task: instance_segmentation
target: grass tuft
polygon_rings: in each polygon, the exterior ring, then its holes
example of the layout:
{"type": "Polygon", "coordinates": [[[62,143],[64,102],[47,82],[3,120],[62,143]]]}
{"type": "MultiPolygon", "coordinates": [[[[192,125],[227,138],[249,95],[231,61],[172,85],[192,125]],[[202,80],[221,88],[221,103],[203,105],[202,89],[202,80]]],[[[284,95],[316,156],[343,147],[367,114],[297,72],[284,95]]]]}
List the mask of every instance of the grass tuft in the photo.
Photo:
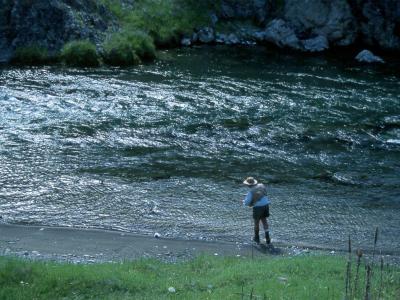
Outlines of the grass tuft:
{"type": "Polygon", "coordinates": [[[139,31],[128,32],[124,31],[113,35],[106,40],[103,45],[103,59],[106,64],[117,66],[129,66],[138,64],[143,60],[151,60],[155,58],[156,54],[155,46],[152,38],[143,32],[139,31]]]}
{"type": "Polygon", "coordinates": [[[89,41],[85,40],[79,40],[75,41],[72,41],[64,45],[63,49],[61,51],[61,59],[65,64],[69,66],[80,67],[95,67],[99,66],[100,62],[99,61],[99,57],[97,53],[95,45],[89,41]]]}
{"type": "Polygon", "coordinates": [[[167,48],[179,45],[180,40],[183,35],[192,33],[195,28],[207,25],[210,21],[210,12],[218,6],[219,1],[203,0],[205,1],[185,0],[136,0],[133,9],[125,9],[121,1],[115,0],[103,0],[103,2],[117,18],[125,31],[134,31],[139,30],[149,35],[153,38],[155,45],[159,48],[167,48]]]}
{"type": "Polygon", "coordinates": [[[29,45],[31,46],[21,47],[17,48],[14,53],[12,60],[12,63],[16,64],[27,65],[42,65],[47,63],[51,60],[50,59],[47,49],[43,47],[41,47],[37,45],[29,45]]]}

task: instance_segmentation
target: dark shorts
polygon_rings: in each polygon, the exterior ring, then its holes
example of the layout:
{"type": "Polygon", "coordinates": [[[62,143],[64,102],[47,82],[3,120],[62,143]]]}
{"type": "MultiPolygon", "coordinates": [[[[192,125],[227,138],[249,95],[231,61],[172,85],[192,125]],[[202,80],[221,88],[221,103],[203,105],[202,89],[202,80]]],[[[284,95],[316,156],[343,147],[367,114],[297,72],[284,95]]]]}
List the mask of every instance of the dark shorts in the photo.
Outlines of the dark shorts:
{"type": "Polygon", "coordinates": [[[253,207],[253,217],[256,221],[257,220],[264,218],[268,218],[270,216],[269,209],[269,205],[265,205],[267,206],[255,207],[253,207]]]}

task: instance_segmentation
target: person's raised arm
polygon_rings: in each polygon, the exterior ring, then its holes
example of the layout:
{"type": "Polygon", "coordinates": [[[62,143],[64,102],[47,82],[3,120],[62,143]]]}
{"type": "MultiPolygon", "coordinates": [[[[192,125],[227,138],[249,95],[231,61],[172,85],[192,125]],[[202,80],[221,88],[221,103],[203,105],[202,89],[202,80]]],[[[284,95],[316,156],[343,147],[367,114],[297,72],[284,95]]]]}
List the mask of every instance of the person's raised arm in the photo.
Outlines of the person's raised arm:
{"type": "Polygon", "coordinates": [[[252,193],[250,192],[249,191],[243,201],[243,205],[248,206],[249,206],[252,200],[252,193]]]}

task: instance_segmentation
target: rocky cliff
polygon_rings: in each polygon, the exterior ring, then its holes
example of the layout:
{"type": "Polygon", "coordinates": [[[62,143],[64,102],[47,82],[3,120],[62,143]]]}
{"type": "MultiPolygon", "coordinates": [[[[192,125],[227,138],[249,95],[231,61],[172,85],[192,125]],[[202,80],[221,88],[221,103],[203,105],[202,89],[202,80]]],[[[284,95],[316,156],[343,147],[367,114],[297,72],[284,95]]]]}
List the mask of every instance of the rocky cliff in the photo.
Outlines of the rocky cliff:
{"type": "MultiPolygon", "coordinates": [[[[224,33],[226,37],[232,34],[238,35],[238,41],[251,40],[272,43],[279,47],[285,47],[305,51],[322,51],[332,47],[357,45],[378,48],[385,50],[400,51],[400,0],[394,0],[292,0],[222,0],[221,8],[217,15],[218,19],[216,29],[219,23],[237,21],[246,19],[254,21],[258,28],[242,28],[236,32],[224,33]]],[[[219,34],[217,28],[215,34],[217,43],[219,34]]]]}
{"type": "MultiPolygon", "coordinates": [[[[393,51],[400,51],[400,0],[395,0],[228,0],[220,0],[219,8],[209,12],[211,21],[203,27],[195,29],[192,35],[182,36],[182,44],[187,46],[198,43],[251,44],[260,43],[273,44],[279,47],[309,52],[319,52],[335,47],[351,46],[370,47],[393,51]]],[[[68,41],[78,39],[88,39],[97,44],[104,40],[105,32],[118,30],[118,23],[115,16],[98,0],[0,0],[0,61],[8,61],[17,47],[35,45],[47,48],[50,52],[56,52],[68,41]]],[[[134,1],[123,0],[124,4],[129,3],[130,10],[134,1]]]]}
{"type": "Polygon", "coordinates": [[[14,50],[19,47],[25,47],[33,45],[42,47],[48,49],[50,53],[58,51],[67,41],[78,39],[88,39],[94,42],[102,40],[104,33],[108,27],[113,26],[113,18],[110,12],[103,6],[94,0],[0,0],[0,61],[8,61],[11,57],[14,50]]]}

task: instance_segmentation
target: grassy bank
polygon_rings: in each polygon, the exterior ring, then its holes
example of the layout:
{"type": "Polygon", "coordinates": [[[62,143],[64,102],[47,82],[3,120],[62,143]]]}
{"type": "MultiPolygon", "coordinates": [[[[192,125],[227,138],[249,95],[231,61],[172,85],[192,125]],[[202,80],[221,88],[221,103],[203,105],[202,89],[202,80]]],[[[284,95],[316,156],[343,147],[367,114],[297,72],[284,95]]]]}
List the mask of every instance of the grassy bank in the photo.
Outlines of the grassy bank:
{"type": "Polygon", "coordinates": [[[137,0],[132,7],[125,7],[120,0],[102,0],[103,3],[117,18],[123,31],[137,31],[139,30],[148,35],[153,39],[157,47],[169,47],[176,46],[179,42],[182,35],[191,33],[197,27],[207,25],[210,21],[210,12],[217,10],[220,1],[206,0],[201,1],[193,0],[137,0]]]}
{"type": "MultiPolygon", "coordinates": [[[[0,258],[0,299],[116,299],[251,299],[322,299],[343,299],[345,294],[345,275],[346,261],[344,257],[330,256],[315,256],[266,258],[256,259],[234,257],[224,258],[204,256],[191,261],[174,264],[163,263],[153,260],[146,260],[113,264],[76,265],[45,262],[33,262],[8,258],[0,258]]],[[[373,300],[379,296],[383,299],[400,299],[400,268],[385,266],[384,268],[374,267],[370,291],[373,300]]],[[[364,271],[360,271],[358,281],[358,290],[356,299],[364,299],[366,281],[364,271]]],[[[352,277],[356,277],[354,268],[352,277]]]]}
{"type": "Polygon", "coordinates": [[[209,23],[210,19],[210,11],[214,9],[218,5],[218,1],[170,0],[137,0],[132,6],[126,7],[120,0],[103,0],[102,2],[117,19],[119,23],[120,30],[109,35],[104,42],[102,46],[103,50],[102,54],[103,60],[107,65],[124,66],[136,65],[144,60],[150,60],[156,58],[156,48],[169,48],[178,46],[182,37],[185,35],[191,34],[196,27],[203,26],[209,23]]]}
{"type": "Polygon", "coordinates": [[[113,15],[118,24],[118,30],[109,32],[101,44],[94,45],[93,41],[83,40],[75,40],[65,44],[59,53],[52,54],[50,61],[47,49],[36,46],[28,46],[17,49],[11,61],[16,64],[27,65],[39,65],[60,62],[68,66],[83,67],[95,67],[103,63],[114,66],[131,66],[156,58],[156,49],[180,46],[180,41],[183,36],[192,33],[194,29],[209,24],[210,20],[210,12],[215,10],[219,6],[219,1],[206,0],[202,1],[192,0],[139,0],[130,5],[124,5],[124,1],[118,0],[102,0],[101,2],[108,11],[113,15]]]}

